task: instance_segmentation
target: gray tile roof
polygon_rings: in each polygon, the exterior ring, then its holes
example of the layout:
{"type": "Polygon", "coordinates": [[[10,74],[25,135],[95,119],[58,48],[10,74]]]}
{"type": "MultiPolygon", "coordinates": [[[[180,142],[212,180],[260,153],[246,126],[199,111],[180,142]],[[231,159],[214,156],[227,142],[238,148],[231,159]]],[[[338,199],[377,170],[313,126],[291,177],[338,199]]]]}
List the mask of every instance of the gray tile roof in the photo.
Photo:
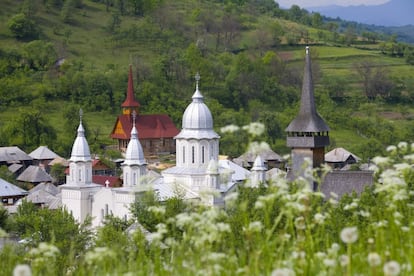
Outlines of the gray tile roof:
{"type": "Polygon", "coordinates": [[[8,182],[3,179],[0,178],[0,197],[20,196],[22,196],[28,194],[28,192],[21,188],[8,182]]]}
{"type": "Polygon", "coordinates": [[[325,161],[328,162],[344,162],[348,160],[348,158],[352,156],[355,160],[355,161],[359,161],[361,160],[359,157],[352,153],[348,151],[343,148],[339,147],[332,150],[325,154],[325,161]]]}
{"type": "Polygon", "coordinates": [[[58,155],[49,149],[48,148],[47,146],[39,146],[39,147],[30,153],[29,154],[30,157],[37,160],[51,160],[56,158],[59,157],[58,155]]]}
{"type": "Polygon", "coordinates": [[[15,162],[22,161],[32,160],[32,158],[19,148],[17,146],[13,146],[11,147],[0,147],[0,162],[6,162],[11,163],[15,162]]]}
{"type": "Polygon", "coordinates": [[[52,182],[52,177],[48,174],[42,169],[40,167],[31,165],[18,176],[17,179],[18,181],[34,183],[47,182],[52,182]]]}
{"type": "Polygon", "coordinates": [[[340,197],[346,194],[351,194],[354,190],[358,195],[364,190],[366,186],[369,186],[373,184],[373,171],[332,171],[325,176],[320,187],[321,192],[324,193],[327,198],[331,197],[331,192],[335,193],[340,197]]]}

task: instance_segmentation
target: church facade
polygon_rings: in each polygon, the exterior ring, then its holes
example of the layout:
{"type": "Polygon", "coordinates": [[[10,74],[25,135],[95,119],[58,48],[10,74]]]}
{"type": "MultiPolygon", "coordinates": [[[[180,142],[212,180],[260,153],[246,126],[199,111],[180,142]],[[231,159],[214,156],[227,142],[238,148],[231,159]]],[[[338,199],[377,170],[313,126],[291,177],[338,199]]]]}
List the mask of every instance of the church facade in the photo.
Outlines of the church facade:
{"type": "MultiPolygon", "coordinates": [[[[182,130],[174,138],[176,142],[176,166],[163,171],[160,176],[155,176],[148,171],[143,148],[140,141],[140,133],[137,125],[139,116],[132,112],[132,127],[125,153],[125,159],[121,166],[122,167],[123,187],[110,188],[108,184],[104,187],[92,182],[92,161],[88,144],[84,132],[81,119],[72,150],[66,184],[61,186],[61,194],[62,204],[79,222],[83,222],[88,216],[92,218],[92,225],[96,227],[101,225],[106,215],[110,214],[120,218],[128,219],[131,215],[129,207],[135,200],[136,196],[149,190],[154,190],[162,200],[179,195],[186,200],[194,200],[206,205],[224,205],[223,197],[236,188],[238,184],[248,179],[250,175],[249,171],[228,160],[219,160],[219,135],[213,130],[213,120],[210,110],[204,102],[204,98],[199,90],[199,77],[197,77],[196,88],[190,103],[183,114],[182,130]]],[[[260,170],[262,177],[257,177],[257,170],[255,179],[264,179],[264,170],[260,170]]]]}

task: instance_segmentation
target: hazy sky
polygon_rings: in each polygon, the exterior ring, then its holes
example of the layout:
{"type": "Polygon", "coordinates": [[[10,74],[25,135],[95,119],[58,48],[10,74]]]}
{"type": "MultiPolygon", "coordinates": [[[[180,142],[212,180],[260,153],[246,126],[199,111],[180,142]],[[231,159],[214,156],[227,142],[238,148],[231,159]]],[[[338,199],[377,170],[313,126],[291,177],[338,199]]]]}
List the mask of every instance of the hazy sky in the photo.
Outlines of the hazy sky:
{"type": "Polygon", "coordinates": [[[355,5],[376,5],[385,3],[391,1],[389,0],[276,0],[277,3],[282,7],[290,8],[293,4],[295,4],[301,7],[313,7],[329,5],[340,5],[344,6],[355,5]]]}

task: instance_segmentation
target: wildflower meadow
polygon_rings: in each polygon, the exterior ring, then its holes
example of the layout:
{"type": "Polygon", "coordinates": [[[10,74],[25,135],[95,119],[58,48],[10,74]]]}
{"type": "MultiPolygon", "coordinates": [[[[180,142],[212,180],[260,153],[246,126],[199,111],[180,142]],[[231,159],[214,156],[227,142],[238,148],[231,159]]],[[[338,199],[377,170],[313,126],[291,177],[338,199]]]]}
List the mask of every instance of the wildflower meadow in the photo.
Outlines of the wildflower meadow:
{"type": "MultiPolygon", "coordinates": [[[[108,217],[105,226],[93,232],[83,231],[83,238],[69,245],[59,240],[71,238],[48,228],[48,240],[42,239],[42,233],[31,243],[5,246],[0,252],[1,275],[75,275],[278,275],[413,275],[414,253],[414,144],[403,143],[387,148],[388,156],[375,158],[370,168],[375,171],[375,183],[359,195],[353,194],[340,198],[333,193],[327,196],[309,189],[309,179],[301,178],[289,183],[284,177],[264,183],[258,187],[251,187],[247,183],[225,198],[225,207],[207,207],[184,201],[179,197],[161,203],[155,193],[148,193],[132,206],[135,220],[140,220],[140,226],[134,231],[125,230],[135,221],[126,222],[115,218],[108,217]]],[[[316,182],[329,169],[323,167],[320,171],[307,172],[306,176],[313,176],[316,182]]],[[[12,230],[13,218],[9,218],[8,229],[12,230]]],[[[8,231],[0,231],[4,237],[8,231]]]]}

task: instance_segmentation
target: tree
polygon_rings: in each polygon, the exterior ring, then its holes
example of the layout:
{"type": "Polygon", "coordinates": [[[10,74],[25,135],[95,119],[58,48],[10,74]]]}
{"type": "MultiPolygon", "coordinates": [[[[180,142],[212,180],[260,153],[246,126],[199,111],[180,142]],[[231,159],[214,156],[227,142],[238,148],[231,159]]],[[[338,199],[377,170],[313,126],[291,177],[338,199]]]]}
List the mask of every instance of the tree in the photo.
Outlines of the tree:
{"type": "Polygon", "coordinates": [[[23,57],[27,66],[31,69],[38,70],[47,70],[54,64],[57,59],[57,54],[54,47],[53,43],[40,40],[34,40],[24,45],[23,52],[23,57]]]}
{"type": "Polygon", "coordinates": [[[35,22],[28,17],[28,16],[23,13],[19,13],[14,16],[9,20],[7,24],[9,29],[13,34],[16,38],[20,39],[33,38],[37,38],[39,34],[39,31],[36,26],[35,22]]]}
{"type": "Polygon", "coordinates": [[[8,144],[13,145],[17,145],[27,150],[32,150],[40,145],[50,145],[52,148],[56,141],[56,132],[54,128],[46,120],[41,112],[37,110],[21,109],[14,119],[5,124],[3,131],[3,135],[7,135],[8,144]]]}
{"type": "Polygon", "coordinates": [[[364,92],[365,96],[370,99],[374,99],[378,96],[382,96],[383,98],[387,98],[391,96],[391,91],[394,86],[392,82],[389,77],[389,74],[386,68],[376,65],[369,61],[362,61],[354,65],[356,71],[359,77],[362,79],[364,92]]]}

